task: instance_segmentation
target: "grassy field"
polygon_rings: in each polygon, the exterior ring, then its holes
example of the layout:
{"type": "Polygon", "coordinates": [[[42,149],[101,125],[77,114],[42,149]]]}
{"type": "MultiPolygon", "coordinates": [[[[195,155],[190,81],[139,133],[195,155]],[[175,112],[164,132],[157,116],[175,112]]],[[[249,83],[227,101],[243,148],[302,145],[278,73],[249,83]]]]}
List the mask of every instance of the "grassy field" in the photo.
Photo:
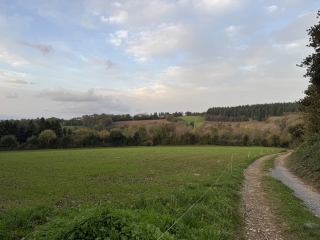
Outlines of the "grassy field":
{"type": "MultiPolygon", "coordinates": [[[[318,218],[307,209],[304,203],[293,195],[293,191],[282,183],[282,182],[268,175],[263,177],[263,186],[265,189],[267,194],[266,195],[272,206],[272,210],[276,217],[276,222],[283,235],[285,239],[290,239],[294,240],[303,239],[317,240],[320,239],[320,219],[318,218]]],[[[263,168],[265,172],[269,172],[269,168],[274,168],[275,157],[273,157],[268,160],[264,164],[263,168]]]]}
{"type": "Polygon", "coordinates": [[[201,116],[185,116],[180,118],[184,119],[183,120],[190,124],[192,122],[194,122],[194,127],[197,128],[201,126],[205,121],[205,118],[201,116]]]}
{"type": "MultiPolygon", "coordinates": [[[[131,215],[135,216],[149,214],[147,220],[155,226],[155,236],[159,236],[179,218],[182,214],[186,213],[173,228],[169,231],[172,237],[162,239],[237,239],[241,236],[243,224],[239,211],[240,196],[239,192],[243,178],[242,170],[260,155],[279,150],[256,147],[221,147],[205,146],[203,147],[154,147],[86,149],[0,152],[0,239],[11,239],[15,237],[21,237],[30,232],[38,225],[50,226],[64,212],[73,207],[77,208],[84,202],[99,204],[107,203],[128,211],[138,211],[131,215]]],[[[85,209],[86,213],[93,214],[93,210],[85,209]]],[[[42,239],[54,239],[51,235],[42,239]]],[[[72,219],[78,218],[72,215],[72,219]]],[[[56,239],[63,237],[59,235],[56,239]]]]}

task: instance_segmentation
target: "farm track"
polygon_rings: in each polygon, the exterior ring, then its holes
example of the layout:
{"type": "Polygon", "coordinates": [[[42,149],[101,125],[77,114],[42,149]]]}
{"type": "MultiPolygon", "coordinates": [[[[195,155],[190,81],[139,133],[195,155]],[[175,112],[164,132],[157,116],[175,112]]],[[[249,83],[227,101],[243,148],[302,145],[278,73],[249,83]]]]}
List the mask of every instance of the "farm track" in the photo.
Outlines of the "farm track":
{"type": "Polygon", "coordinates": [[[245,239],[251,240],[270,239],[276,240],[277,239],[283,239],[277,226],[274,221],[274,216],[271,211],[265,192],[262,186],[261,182],[263,175],[261,168],[261,164],[266,160],[270,158],[270,155],[259,158],[253,163],[244,171],[245,179],[243,187],[241,194],[242,194],[243,201],[241,209],[244,218],[245,224],[245,239]]]}
{"type": "Polygon", "coordinates": [[[320,217],[320,193],[316,190],[310,186],[304,183],[301,179],[294,175],[286,168],[286,164],[285,162],[287,155],[281,155],[276,159],[275,164],[275,169],[273,169],[271,173],[273,177],[278,178],[276,179],[280,180],[294,191],[294,195],[303,201],[306,205],[310,211],[318,217],[320,217]]]}

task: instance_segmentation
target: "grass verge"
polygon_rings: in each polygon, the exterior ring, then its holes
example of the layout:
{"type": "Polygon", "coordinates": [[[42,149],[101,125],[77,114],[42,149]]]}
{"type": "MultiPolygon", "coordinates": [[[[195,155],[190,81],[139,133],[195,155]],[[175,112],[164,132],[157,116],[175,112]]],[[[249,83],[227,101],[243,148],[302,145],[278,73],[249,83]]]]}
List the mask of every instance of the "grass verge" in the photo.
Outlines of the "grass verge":
{"type": "Polygon", "coordinates": [[[309,183],[319,190],[320,190],[320,134],[315,134],[310,137],[290,156],[289,161],[289,166],[291,170],[301,178],[309,183]]]}
{"type": "MultiPolygon", "coordinates": [[[[264,188],[267,193],[267,198],[270,203],[272,210],[276,217],[276,223],[281,231],[285,239],[290,239],[294,240],[299,239],[317,240],[320,239],[320,219],[311,213],[306,207],[304,203],[293,195],[293,191],[285,185],[280,181],[276,179],[269,175],[265,175],[262,179],[262,183],[264,188]]],[[[269,172],[270,168],[274,168],[274,162],[276,157],[272,157],[266,161],[263,166],[263,170],[265,173],[269,172]]]]}

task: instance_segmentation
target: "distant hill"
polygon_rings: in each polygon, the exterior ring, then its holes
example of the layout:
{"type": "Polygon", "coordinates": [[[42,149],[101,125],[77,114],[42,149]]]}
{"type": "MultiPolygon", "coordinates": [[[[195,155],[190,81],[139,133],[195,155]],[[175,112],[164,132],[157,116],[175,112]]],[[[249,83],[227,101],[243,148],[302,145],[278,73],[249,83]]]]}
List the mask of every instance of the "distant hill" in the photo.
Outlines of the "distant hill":
{"type": "Polygon", "coordinates": [[[294,113],[299,111],[297,103],[272,103],[270,104],[264,104],[246,105],[242,105],[234,107],[213,107],[208,109],[206,113],[206,121],[232,122],[240,122],[252,120],[262,121],[266,119],[271,116],[282,116],[288,113],[294,113]]]}

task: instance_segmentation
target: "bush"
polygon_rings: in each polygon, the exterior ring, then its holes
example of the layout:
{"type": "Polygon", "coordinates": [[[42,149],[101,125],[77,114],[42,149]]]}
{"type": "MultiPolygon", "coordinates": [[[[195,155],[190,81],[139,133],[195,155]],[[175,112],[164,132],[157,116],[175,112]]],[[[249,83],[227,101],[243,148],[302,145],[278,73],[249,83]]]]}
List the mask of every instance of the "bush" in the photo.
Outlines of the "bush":
{"type": "MultiPolygon", "coordinates": [[[[77,208],[73,208],[69,209],[61,215],[56,217],[46,224],[40,227],[35,231],[27,236],[27,240],[34,240],[49,239],[53,240],[58,239],[122,239],[139,239],[143,240],[156,239],[162,235],[159,227],[155,226],[152,222],[155,222],[159,216],[154,215],[153,217],[154,221],[150,220],[150,216],[151,214],[144,211],[138,210],[124,209],[116,208],[108,204],[104,205],[94,205],[88,204],[77,208]]],[[[168,233],[161,239],[177,239],[168,233]]]]}
{"type": "Polygon", "coordinates": [[[4,135],[6,136],[2,136],[0,140],[0,149],[9,150],[13,150],[17,148],[19,144],[18,143],[17,138],[13,135],[4,135]]]}
{"type": "Polygon", "coordinates": [[[296,172],[299,176],[306,180],[311,182],[320,189],[320,134],[314,134],[307,139],[294,153],[290,158],[290,166],[292,170],[296,172]]]}

